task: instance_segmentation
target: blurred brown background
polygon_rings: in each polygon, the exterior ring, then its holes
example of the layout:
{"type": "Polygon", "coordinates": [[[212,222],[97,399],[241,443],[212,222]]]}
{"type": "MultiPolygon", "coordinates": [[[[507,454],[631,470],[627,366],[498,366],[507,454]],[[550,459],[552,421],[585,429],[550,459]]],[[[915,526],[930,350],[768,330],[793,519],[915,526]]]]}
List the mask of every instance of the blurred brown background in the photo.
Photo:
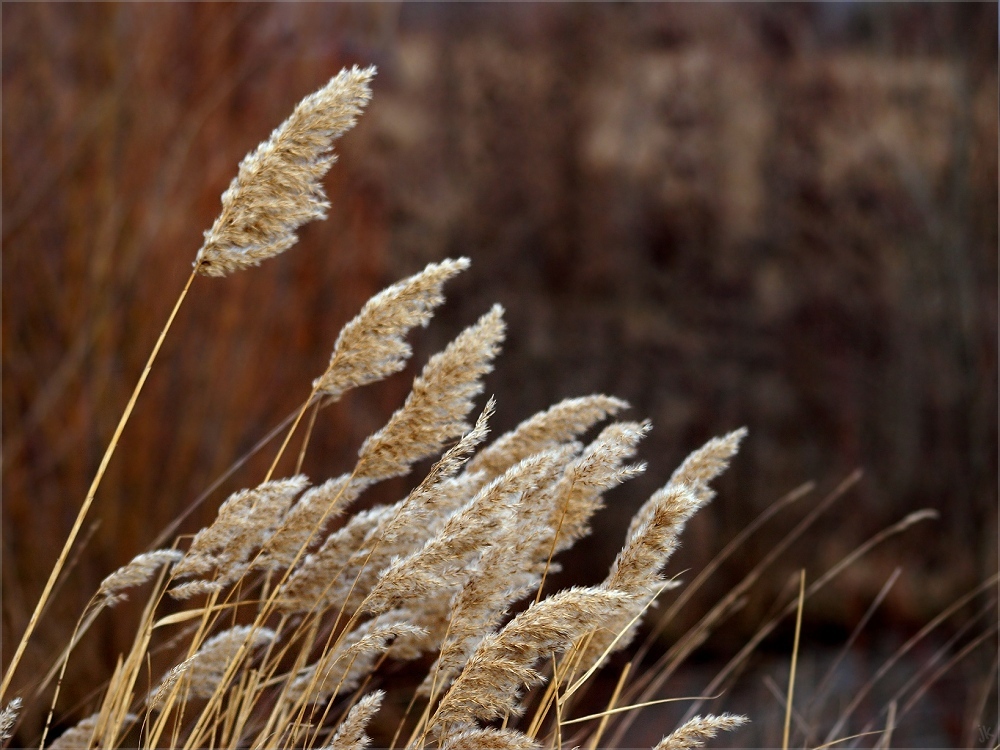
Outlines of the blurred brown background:
{"type": "MultiPolygon", "coordinates": [[[[300,245],[261,268],[222,280],[198,278],[162,352],[90,514],[100,520],[27,657],[35,669],[66,642],[74,620],[101,577],[146,547],[169,521],[306,396],[342,326],[376,290],[445,256],[468,255],[474,261],[429,329],[415,334],[416,366],[497,300],[508,308],[509,340],[487,387],[498,399],[495,435],[563,397],[601,391],[626,398],[655,425],[642,450],[647,476],[615,492],[588,551],[571,562],[575,581],[597,581],[620,546],[629,515],[706,438],[745,424],[751,432],[715,503],[692,523],[672,570],[698,570],[769,503],[806,480],[818,481],[817,498],[859,466],[865,478],[804,541],[793,546],[706,656],[743,644],[799,566],[813,579],[876,531],[919,507],[935,507],[942,517],[880,548],[806,609],[807,635],[840,643],[897,565],[905,570],[876,621],[903,638],[997,568],[997,10],[995,4],[677,5],[502,5],[170,4],[3,4],[3,662],[8,662],[122,410],[241,157],[343,65],[376,63],[375,98],[356,129],[343,138],[328,184],[330,219],[302,229],[300,245]]],[[[409,390],[409,375],[350,395],[320,418],[304,469],[317,481],[339,472],[409,390]]],[[[102,618],[76,662],[67,704],[101,680],[131,637],[102,618]]],[[[809,508],[804,506],[770,526],[721,571],[685,624],[736,582],[809,508]]],[[[274,453],[271,447],[236,474],[184,525],[187,532],[210,520],[225,493],[259,481],[274,453]]],[[[406,488],[399,482],[381,493],[391,499],[406,488]]]]}

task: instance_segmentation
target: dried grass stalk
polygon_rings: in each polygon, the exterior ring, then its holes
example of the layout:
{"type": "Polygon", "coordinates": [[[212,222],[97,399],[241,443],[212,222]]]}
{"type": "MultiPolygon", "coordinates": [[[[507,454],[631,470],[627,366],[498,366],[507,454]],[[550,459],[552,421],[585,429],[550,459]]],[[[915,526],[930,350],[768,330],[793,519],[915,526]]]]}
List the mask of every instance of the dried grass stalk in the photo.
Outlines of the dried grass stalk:
{"type": "Polygon", "coordinates": [[[238,173],[222,196],[222,210],[211,228],[204,233],[204,243],[196,255],[195,269],[201,275],[224,276],[236,271],[259,265],[261,261],[285,251],[297,241],[295,230],[304,223],[325,217],[329,206],[321,181],[336,159],[332,151],[333,141],[350,129],[371,97],[369,84],[375,73],[375,67],[355,68],[343,70],[322,88],[303,99],[286,121],[240,163],[238,173]]]}
{"type": "MultiPolygon", "coordinates": [[[[410,553],[430,536],[434,527],[428,523],[434,514],[448,514],[454,507],[454,501],[465,495],[441,489],[441,484],[462,466],[467,457],[488,433],[487,424],[495,403],[491,398],[472,429],[436,463],[420,485],[403,500],[392,506],[384,506],[357,514],[344,527],[328,537],[317,551],[307,556],[281,589],[278,606],[285,611],[304,611],[315,607],[341,606],[348,598],[351,609],[358,605],[374,583],[376,575],[392,557],[410,553]]],[[[407,404],[420,410],[433,405],[433,396],[408,399],[407,404]]],[[[391,433],[393,424],[406,426],[406,416],[396,419],[407,407],[403,406],[381,433],[391,433]]],[[[453,422],[456,418],[455,403],[444,402],[447,410],[438,410],[453,422]]],[[[473,365],[464,377],[475,376],[481,367],[473,365]]],[[[478,324],[462,334],[456,342],[468,333],[480,328],[478,324]]],[[[415,454],[404,449],[396,457],[415,454]]],[[[422,375],[417,382],[434,382],[422,375]]],[[[485,338],[483,352],[492,346],[485,338]]],[[[411,397],[418,392],[416,382],[411,397]]],[[[454,349],[461,353],[461,346],[454,349]]]]}
{"type": "Polygon", "coordinates": [[[704,717],[696,716],[684,724],[668,736],[662,739],[653,750],[687,750],[698,747],[703,747],[705,739],[713,738],[721,731],[730,731],[744,725],[750,720],[745,716],[725,713],[719,716],[709,714],[704,717]]]}
{"type": "Polygon", "coordinates": [[[535,559],[540,548],[548,549],[555,530],[546,524],[557,480],[576,451],[575,444],[542,454],[551,458],[530,487],[523,492],[515,508],[516,518],[513,523],[498,528],[492,541],[466,576],[467,580],[453,596],[447,618],[447,638],[441,646],[440,655],[419,689],[421,695],[445,691],[485,635],[494,631],[506,614],[511,604],[535,591],[542,577],[546,561],[535,559]]]}
{"type": "MultiPolygon", "coordinates": [[[[728,466],[730,460],[736,453],[742,440],[747,434],[746,428],[740,428],[720,438],[713,438],[700,448],[689,455],[673,474],[667,486],[683,484],[691,489],[698,501],[698,507],[705,506],[714,496],[714,491],[709,487],[709,483],[723,472],[728,466]]],[[[647,503],[632,519],[629,530],[629,535],[633,534],[637,527],[649,521],[648,515],[653,512],[654,503],[647,503]]]]}
{"type": "Polygon", "coordinates": [[[377,658],[388,649],[397,638],[409,636],[418,638],[426,634],[423,629],[405,621],[397,620],[383,624],[370,621],[351,633],[335,648],[325,653],[318,662],[300,671],[289,686],[288,697],[295,700],[307,694],[309,702],[320,702],[336,694],[355,689],[361,680],[371,673],[377,658]]]}
{"type": "MultiPolygon", "coordinates": [[[[93,734],[97,728],[101,713],[95,713],[79,722],[64,732],[48,746],[48,750],[88,750],[92,745],[93,734]]],[[[128,713],[124,717],[124,722],[128,723],[133,722],[137,719],[136,715],[128,713]]]]}
{"type": "Polygon", "coordinates": [[[263,549],[252,563],[253,569],[284,570],[292,564],[303,548],[308,547],[311,541],[317,537],[327,523],[343,513],[351,502],[356,499],[371,482],[344,474],[306,491],[286,513],[275,533],[267,540],[263,549]]]}
{"type": "Polygon", "coordinates": [[[437,453],[447,441],[459,437],[471,428],[465,419],[473,406],[473,399],[482,392],[481,377],[493,370],[492,362],[505,335],[502,306],[497,305],[450,343],[446,349],[432,357],[416,380],[403,406],[396,411],[385,426],[366,440],[360,449],[356,475],[373,480],[399,476],[408,472],[412,463],[437,453]]]}
{"type": "Polygon", "coordinates": [[[638,443],[650,429],[649,421],[614,423],[605,428],[584,450],[580,457],[569,465],[558,486],[550,522],[558,534],[554,550],[550,547],[539,551],[547,556],[551,552],[557,553],[565,550],[590,532],[589,520],[603,505],[603,492],[645,472],[646,463],[623,464],[634,455],[638,443]]]}
{"type": "Polygon", "coordinates": [[[493,536],[503,524],[512,523],[516,516],[514,507],[523,493],[536,486],[558,458],[558,451],[551,451],[524,460],[485,487],[463,507],[450,516],[438,534],[430,539],[416,552],[393,561],[380,575],[376,586],[365,600],[365,611],[379,613],[418,598],[426,600],[436,597],[444,590],[462,581],[466,575],[465,567],[470,558],[493,543],[493,536]]]}
{"type": "Polygon", "coordinates": [[[168,671],[161,683],[151,694],[155,702],[162,700],[165,695],[182,676],[188,683],[187,688],[191,697],[210,698],[219,687],[229,665],[235,658],[245,644],[249,644],[249,651],[268,643],[275,637],[274,631],[266,628],[255,628],[251,626],[236,626],[220,633],[206,641],[195,655],[168,671]]]}

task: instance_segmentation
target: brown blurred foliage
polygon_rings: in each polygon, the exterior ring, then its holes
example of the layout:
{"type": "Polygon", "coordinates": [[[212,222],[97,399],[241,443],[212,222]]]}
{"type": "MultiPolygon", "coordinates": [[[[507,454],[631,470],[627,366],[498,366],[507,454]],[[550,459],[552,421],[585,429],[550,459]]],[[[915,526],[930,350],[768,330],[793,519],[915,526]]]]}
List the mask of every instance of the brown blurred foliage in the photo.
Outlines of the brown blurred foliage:
{"type": "MultiPolygon", "coordinates": [[[[674,569],[697,568],[774,499],[809,478],[828,488],[859,466],[865,481],[785,563],[815,576],[878,529],[919,507],[937,508],[941,519],[880,550],[814,609],[812,617],[850,628],[896,565],[907,571],[885,609],[900,628],[923,621],[997,568],[997,14],[996,5],[500,5],[170,4],[3,4],[3,661],[9,660],[113,429],[238,162],[309,93],[347,64],[378,64],[370,110],[343,140],[329,180],[330,219],[303,229],[299,247],[253,271],[222,280],[198,278],[144,391],[90,515],[99,522],[39,631],[28,662],[37,668],[65,642],[76,616],[101,577],[136,554],[226,468],[304,399],[342,324],[380,287],[445,256],[470,255],[474,268],[449,288],[449,303],[428,330],[416,333],[417,364],[498,299],[508,308],[509,341],[488,386],[498,397],[496,433],[565,396],[601,391],[626,398],[656,426],[641,453],[652,464],[647,476],[618,492],[577,572],[595,580],[620,545],[630,513],[695,446],[712,436],[746,424],[751,432],[713,507],[694,522],[674,569]]],[[[334,475],[407,393],[409,379],[401,375],[322,414],[304,468],[316,481],[334,475]]],[[[102,619],[76,664],[75,700],[100,680],[132,636],[102,619]]],[[[192,515],[185,532],[209,520],[226,492],[260,481],[273,447],[252,460],[192,515]]],[[[708,594],[723,592],[791,526],[791,521],[755,541],[708,594]]],[[[749,606],[729,634],[740,641],[765,604],[749,606]]]]}

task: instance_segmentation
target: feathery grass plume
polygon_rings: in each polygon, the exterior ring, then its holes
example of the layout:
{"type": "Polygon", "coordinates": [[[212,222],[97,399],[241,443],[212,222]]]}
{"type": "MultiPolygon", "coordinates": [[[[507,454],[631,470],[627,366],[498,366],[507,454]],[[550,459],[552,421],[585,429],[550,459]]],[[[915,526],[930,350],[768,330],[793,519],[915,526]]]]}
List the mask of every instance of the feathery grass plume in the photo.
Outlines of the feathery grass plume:
{"type": "Polygon", "coordinates": [[[164,676],[159,684],[149,695],[146,702],[148,709],[151,711],[157,710],[159,705],[182,675],[188,670],[197,658],[198,654],[195,654],[170,669],[164,676]]]}
{"type": "Polygon", "coordinates": [[[319,393],[336,400],[347,390],[375,382],[403,369],[412,352],[411,346],[402,338],[417,325],[426,326],[433,314],[432,310],[445,301],[441,289],[446,281],[469,266],[470,261],[463,257],[430,264],[422,271],[385,289],[370,299],[354,319],[345,325],[338,337],[327,369],[313,384],[319,393]]]}
{"type": "Polygon", "coordinates": [[[550,523],[558,532],[554,550],[550,546],[538,551],[547,557],[550,552],[558,553],[567,549],[590,531],[589,521],[593,514],[602,508],[604,492],[644,472],[647,466],[644,462],[624,465],[625,461],[634,455],[638,443],[651,428],[649,421],[641,422],[620,422],[609,425],[587,446],[579,457],[568,466],[557,488],[550,523]]]}
{"type": "MultiPolygon", "coordinates": [[[[47,746],[47,750],[89,750],[96,729],[100,718],[100,713],[95,713],[79,722],[67,730],[47,746]]],[[[128,723],[136,721],[138,717],[134,714],[128,713],[124,716],[123,722],[128,723]]]]}
{"type": "Polygon", "coordinates": [[[12,729],[22,706],[22,699],[19,697],[14,697],[0,713],[0,741],[9,739],[12,735],[12,729]]]}
{"type": "Polygon", "coordinates": [[[460,722],[487,721],[520,712],[521,688],[539,683],[543,677],[533,668],[537,661],[553,653],[567,650],[574,641],[615,616],[626,604],[630,598],[626,593],[591,587],[567,589],[532,605],[512,619],[503,629],[484,638],[439,704],[428,726],[429,731],[460,722]]]}
{"type": "Polygon", "coordinates": [[[510,729],[476,728],[453,733],[440,745],[440,750],[534,750],[543,746],[523,733],[510,729]]]}
{"type": "Polygon", "coordinates": [[[704,717],[697,716],[687,722],[657,744],[653,750],[687,750],[698,747],[703,747],[705,739],[713,738],[721,731],[731,731],[745,724],[750,720],[745,716],[725,713],[719,716],[709,714],[704,717]]]}
{"type": "Polygon", "coordinates": [[[329,205],[321,181],[336,159],[332,151],[333,141],[355,125],[357,117],[371,98],[370,82],[376,72],[373,66],[362,69],[355,66],[350,70],[343,70],[322,88],[303,99],[284,122],[263,142],[240,162],[238,173],[222,196],[222,210],[211,228],[204,233],[204,243],[196,255],[195,268],[199,274],[219,277],[253,266],[290,248],[298,240],[295,230],[309,221],[325,218],[329,205]]]}
{"type": "Polygon", "coordinates": [[[355,689],[363,678],[369,675],[374,668],[376,660],[400,637],[420,638],[426,634],[425,629],[399,619],[389,622],[368,621],[345,637],[337,647],[324,653],[316,663],[301,670],[289,686],[287,696],[294,700],[307,693],[309,702],[321,702],[334,695],[355,689]]]}
{"type": "Polygon", "coordinates": [[[294,499],[308,485],[308,480],[303,474],[292,478],[266,482],[253,489],[245,489],[233,494],[220,506],[216,520],[208,527],[197,533],[190,548],[173,570],[175,576],[201,575],[215,569],[216,575],[213,581],[200,580],[175,586],[169,593],[179,599],[210,590],[217,590],[242,578],[249,568],[250,556],[254,549],[262,547],[275,530],[294,499]]]}
{"type": "Polygon", "coordinates": [[[662,580],[660,571],[679,545],[678,538],[686,522],[700,506],[693,492],[685,485],[670,483],[652,496],[646,504],[654,507],[648,521],[640,525],[629,537],[625,545],[616,558],[601,588],[628,592],[635,597],[630,605],[622,610],[617,619],[608,622],[608,629],[593,636],[589,641],[581,659],[582,670],[586,670],[603,658],[607,650],[616,651],[628,647],[637,632],[641,619],[636,619],[654,595],[662,580]]]}
{"type": "Polygon", "coordinates": [[[575,443],[550,452],[555,458],[545,474],[540,475],[534,485],[523,492],[516,508],[517,516],[514,522],[498,529],[492,543],[481,555],[467,575],[467,579],[452,597],[446,622],[447,637],[441,645],[438,659],[430,669],[418,692],[423,695],[445,691],[484,636],[494,630],[506,614],[510,605],[536,590],[544,571],[546,560],[535,560],[536,551],[553,538],[554,529],[546,525],[557,479],[578,449],[575,443]]]}
{"type": "Polygon", "coordinates": [[[376,575],[393,557],[408,554],[433,534],[432,516],[451,513],[458,499],[464,501],[467,496],[459,484],[441,488],[461,467],[466,458],[488,434],[488,419],[493,413],[495,402],[491,396],[473,428],[438,460],[421,483],[407,497],[393,505],[375,508],[355,515],[344,527],[327,537],[320,549],[306,557],[279,593],[279,608],[286,611],[305,611],[320,603],[326,606],[341,606],[349,597],[357,606],[374,583],[376,575]]]}
{"type": "Polygon", "coordinates": [[[364,733],[371,720],[378,711],[385,695],[384,691],[378,690],[363,697],[353,706],[339,726],[334,736],[324,750],[361,750],[370,746],[372,740],[364,733]]]}
{"type": "Polygon", "coordinates": [[[626,591],[636,594],[650,593],[661,579],[659,572],[679,545],[678,538],[686,523],[701,506],[693,490],[686,485],[671,482],[665,487],[653,494],[643,507],[652,509],[646,514],[649,519],[630,534],[623,548],[617,556],[603,585],[608,588],[626,591]]]}
{"type": "Polygon", "coordinates": [[[432,357],[414,382],[413,387],[402,407],[395,412],[385,426],[365,440],[359,452],[356,475],[375,480],[407,474],[412,463],[437,453],[446,441],[458,437],[471,428],[464,420],[473,407],[473,399],[482,392],[481,377],[493,370],[492,363],[506,334],[502,306],[494,305],[492,309],[459,335],[441,352],[432,357]]]}
{"type": "Polygon", "coordinates": [[[378,582],[365,600],[364,607],[367,612],[380,613],[418,597],[426,599],[462,581],[467,574],[465,566],[471,556],[482,551],[494,541],[493,536],[501,524],[514,522],[515,508],[524,493],[535,487],[559,458],[560,451],[549,451],[524,460],[487,485],[468,503],[449,517],[437,535],[431,538],[418,550],[407,556],[395,559],[379,575],[378,582]]]}
{"type": "Polygon", "coordinates": [[[95,596],[95,608],[112,607],[128,598],[124,590],[144,584],[161,566],[178,562],[183,557],[183,553],[178,550],[168,549],[162,549],[138,555],[129,562],[105,578],[100,585],[95,596]]]}
{"type": "Polygon", "coordinates": [[[291,565],[302,549],[319,536],[327,522],[342,514],[346,509],[371,483],[367,480],[355,478],[348,474],[343,474],[305,492],[287,512],[275,532],[266,542],[260,553],[252,562],[252,569],[282,570],[291,565]]]}
{"type": "MultiPolygon", "coordinates": [[[[710,482],[722,473],[728,466],[731,459],[736,453],[742,440],[747,434],[746,428],[740,428],[722,437],[713,438],[700,448],[690,454],[674,472],[668,484],[683,484],[689,487],[697,499],[700,507],[711,501],[715,493],[709,486],[710,482]]],[[[630,523],[629,532],[630,536],[639,525],[648,522],[648,515],[654,511],[655,504],[647,503],[635,515],[630,523]]]]}
{"type": "Polygon", "coordinates": [[[598,422],[628,406],[627,402],[617,398],[597,394],[588,396],[566,399],[524,421],[513,430],[501,436],[477,454],[469,463],[468,471],[484,471],[489,478],[502,474],[506,469],[529,456],[578,437],[598,422]]]}
{"type": "Polygon", "coordinates": [[[275,636],[274,631],[266,628],[255,629],[251,626],[235,626],[208,639],[194,655],[168,671],[159,685],[151,693],[155,702],[159,702],[180,678],[184,678],[189,684],[188,689],[191,697],[210,698],[219,686],[230,663],[236,657],[243,645],[249,641],[251,651],[271,641],[275,636]]]}
{"type": "Polygon", "coordinates": [[[654,595],[662,580],[660,572],[679,545],[679,538],[688,520],[715,496],[708,483],[726,468],[746,431],[741,428],[721,438],[710,440],[706,445],[689,455],[664,487],[653,494],[634,516],[623,548],[617,556],[601,588],[628,592],[636,596],[631,605],[622,612],[620,620],[609,624],[611,635],[606,631],[592,637],[581,659],[582,669],[588,669],[605,655],[609,648],[616,651],[626,648],[634,638],[640,623],[636,616],[640,614],[654,595]]]}

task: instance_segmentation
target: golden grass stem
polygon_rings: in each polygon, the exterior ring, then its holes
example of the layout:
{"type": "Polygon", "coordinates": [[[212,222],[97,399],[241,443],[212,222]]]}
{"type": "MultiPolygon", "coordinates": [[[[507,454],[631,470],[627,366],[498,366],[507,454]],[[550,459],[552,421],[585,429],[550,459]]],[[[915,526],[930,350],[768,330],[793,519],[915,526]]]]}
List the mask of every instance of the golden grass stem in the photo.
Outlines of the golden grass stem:
{"type": "Polygon", "coordinates": [[[0,685],[0,700],[5,695],[15,672],[46,603],[92,504],[98,488],[118,444],[122,433],[164,340],[186,296],[196,274],[192,271],[175,304],[157,340],[121,417],[111,440],[108,446],[67,539],[54,566],[17,648],[0,685]]]}
{"type": "Polygon", "coordinates": [[[318,385],[314,385],[310,395],[300,408],[296,417],[293,423],[286,434],[285,438],[276,455],[263,481],[264,482],[270,481],[282,456],[304,415],[312,403],[318,391],[318,385]]]}
{"type": "Polygon", "coordinates": [[[297,475],[301,473],[301,469],[315,424],[320,406],[320,401],[317,400],[310,415],[309,422],[306,429],[306,433],[303,440],[296,463],[296,467],[293,474],[297,475]]]}
{"type": "MultiPolygon", "coordinates": [[[[605,719],[611,716],[636,710],[655,705],[660,705],[687,700],[714,700],[722,696],[720,694],[712,696],[688,696],[658,699],[637,704],[632,704],[608,709],[599,713],[585,716],[563,721],[561,725],[565,726],[601,718],[605,719]]],[[[590,747],[596,747],[593,743],[590,747]]],[[[623,684],[620,679],[619,684],[623,684]]],[[[614,702],[612,701],[609,706],[614,702]]]]}
{"type": "Polygon", "coordinates": [[[788,750],[794,693],[794,686],[797,664],[797,659],[800,642],[802,616],[804,607],[805,585],[805,569],[800,571],[800,581],[796,624],[791,662],[787,695],[782,750],[788,750]]]}
{"type": "MultiPolygon", "coordinates": [[[[615,707],[629,673],[630,673],[633,662],[629,661],[623,668],[609,701],[607,707],[595,732],[592,738],[589,746],[591,750],[597,750],[599,742],[606,728],[612,714],[617,710],[615,707]]],[[[579,719],[562,722],[565,725],[581,720],[579,719]]]]}

